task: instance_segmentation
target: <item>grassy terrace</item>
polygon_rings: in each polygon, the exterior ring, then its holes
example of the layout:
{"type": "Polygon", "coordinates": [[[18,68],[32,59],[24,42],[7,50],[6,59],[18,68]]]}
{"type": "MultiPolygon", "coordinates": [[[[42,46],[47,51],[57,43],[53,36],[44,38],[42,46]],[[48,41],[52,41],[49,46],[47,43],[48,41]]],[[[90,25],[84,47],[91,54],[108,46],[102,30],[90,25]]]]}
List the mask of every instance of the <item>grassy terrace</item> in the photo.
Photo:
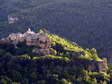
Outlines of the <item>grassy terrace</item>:
{"type": "Polygon", "coordinates": [[[53,34],[48,34],[49,39],[52,41],[52,45],[55,46],[57,44],[61,45],[62,46],[64,50],[69,51],[78,52],[76,53],[80,52],[84,52],[86,54],[82,55],[82,53],[78,58],[82,59],[93,60],[97,61],[101,61],[101,60],[98,56],[95,49],[88,50],[90,49],[87,50],[82,48],[75,43],[73,42],[68,41],[65,39],[53,34]]]}
{"type": "MultiPolygon", "coordinates": [[[[97,61],[101,61],[103,60],[99,58],[97,54],[96,49],[84,49],[77,45],[76,43],[69,41],[54,34],[45,33],[44,31],[40,31],[40,33],[48,35],[48,37],[51,41],[51,46],[47,47],[48,51],[50,54],[49,55],[45,54],[42,54],[46,51],[35,53],[31,52],[36,48],[38,50],[45,49],[47,48],[32,47],[24,46],[24,43],[22,47],[12,49],[12,46],[2,47],[0,49],[0,68],[1,66],[0,72],[2,72],[0,76],[0,84],[111,84],[109,83],[110,75],[105,72],[102,73],[97,71],[98,70],[88,70],[88,68],[87,67],[92,60],[92,62],[97,61]]],[[[97,68],[92,67],[95,69],[97,68]]]]}
{"type": "Polygon", "coordinates": [[[66,57],[58,56],[51,55],[41,56],[36,56],[32,58],[30,56],[26,55],[20,55],[22,56],[17,56],[20,58],[32,60],[45,60],[45,59],[58,60],[68,62],[70,61],[70,59],[66,57]]]}

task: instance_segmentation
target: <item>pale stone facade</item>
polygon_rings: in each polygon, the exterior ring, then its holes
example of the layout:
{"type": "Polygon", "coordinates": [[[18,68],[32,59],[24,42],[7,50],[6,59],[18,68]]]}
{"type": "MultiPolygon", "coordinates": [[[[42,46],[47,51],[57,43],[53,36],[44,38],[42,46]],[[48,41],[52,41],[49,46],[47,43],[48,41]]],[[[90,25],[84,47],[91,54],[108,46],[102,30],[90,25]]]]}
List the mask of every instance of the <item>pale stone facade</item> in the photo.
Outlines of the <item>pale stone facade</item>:
{"type": "Polygon", "coordinates": [[[8,23],[11,24],[12,24],[18,21],[18,18],[13,16],[8,16],[8,23]]]}
{"type": "Polygon", "coordinates": [[[39,48],[38,51],[32,50],[34,51],[33,52],[35,51],[35,53],[39,52],[42,53],[42,51],[45,55],[45,53],[48,54],[50,52],[49,49],[51,46],[51,42],[47,36],[43,33],[36,33],[32,31],[31,31],[30,27],[25,33],[14,33],[10,34],[7,38],[0,39],[0,44],[3,43],[12,44],[16,47],[14,48],[18,48],[17,44],[18,45],[20,43],[24,43],[28,46],[30,46],[28,47],[32,46],[36,48],[39,48]]]}
{"type": "Polygon", "coordinates": [[[90,71],[105,72],[109,71],[108,70],[107,59],[105,58],[101,61],[96,61],[90,62],[87,66],[87,70],[90,71]]]}

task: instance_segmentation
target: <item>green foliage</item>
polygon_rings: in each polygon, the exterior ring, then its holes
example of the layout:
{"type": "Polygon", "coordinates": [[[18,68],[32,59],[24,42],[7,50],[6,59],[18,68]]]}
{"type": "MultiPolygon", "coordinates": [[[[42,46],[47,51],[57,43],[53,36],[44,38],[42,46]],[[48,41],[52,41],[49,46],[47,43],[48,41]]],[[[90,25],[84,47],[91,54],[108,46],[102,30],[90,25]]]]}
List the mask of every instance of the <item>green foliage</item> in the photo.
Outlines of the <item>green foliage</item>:
{"type": "Polygon", "coordinates": [[[26,54],[22,55],[17,57],[25,59],[31,59],[31,56],[30,56],[26,54]]]}
{"type": "Polygon", "coordinates": [[[55,46],[57,44],[59,44],[65,49],[63,50],[72,51],[78,52],[79,51],[83,51],[83,49],[76,45],[75,44],[75,43],[68,41],[56,35],[50,34],[48,36],[51,41],[52,41],[52,45],[55,46]]]}
{"type": "MultiPolygon", "coordinates": [[[[52,41],[52,46],[57,46],[57,44],[61,46],[61,48],[62,46],[64,51],[68,51],[72,52],[70,51],[74,52],[78,52],[76,53],[83,52],[85,53],[85,55],[79,54],[81,55],[77,58],[89,60],[101,61],[101,60],[98,56],[96,52],[96,49],[92,48],[94,49],[89,50],[85,50],[79,46],[75,43],[68,41],[63,38],[60,37],[56,35],[50,34],[48,34],[49,39],[52,41]]],[[[66,57],[66,54],[65,55],[66,57]]]]}
{"type": "Polygon", "coordinates": [[[3,79],[0,80],[2,82],[0,83],[7,84],[8,83],[7,80],[3,79]]]}
{"type": "Polygon", "coordinates": [[[60,84],[73,84],[73,83],[65,79],[62,79],[61,81],[62,83],[60,84]]]}
{"type": "Polygon", "coordinates": [[[111,72],[112,72],[112,64],[108,64],[108,69],[109,67],[108,71],[111,72]]]}
{"type": "Polygon", "coordinates": [[[57,55],[57,51],[55,49],[51,48],[50,51],[51,51],[53,55],[57,55]]]}
{"type": "Polygon", "coordinates": [[[10,79],[6,76],[0,76],[0,84],[11,84],[11,79],[10,79]]]}
{"type": "MultiPolygon", "coordinates": [[[[109,79],[109,75],[105,73],[93,72],[88,72],[87,65],[88,67],[88,63],[92,62],[101,61],[97,54],[96,49],[84,49],[79,46],[75,43],[68,41],[56,35],[50,34],[40,30],[39,32],[43,34],[46,33],[46,34],[51,41],[52,43],[53,44],[49,47],[50,53],[49,55],[47,54],[43,56],[32,52],[31,51],[36,48],[34,46],[29,47],[23,44],[22,47],[18,48],[11,49],[10,46],[3,48],[0,45],[0,72],[3,72],[1,73],[0,74],[0,84],[2,83],[5,84],[39,84],[101,84],[99,83],[104,84],[108,83],[109,79]],[[17,54],[13,54],[12,51],[16,53],[17,54]],[[8,53],[7,50],[7,49],[9,49],[8,53]]],[[[39,48],[39,47],[37,48],[38,50],[39,48]]]]}
{"type": "Polygon", "coordinates": [[[110,75],[104,72],[99,72],[101,73],[97,72],[89,72],[89,75],[93,77],[103,79],[101,80],[109,81],[110,76],[108,76],[110,75]]]}
{"type": "Polygon", "coordinates": [[[17,82],[16,82],[12,82],[12,84],[22,84],[17,82]]]}
{"type": "Polygon", "coordinates": [[[95,61],[103,61],[98,57],[97,52],[95,48],[92,48],[92,49],[88,51],[91,53],[92,57],[95,61]]]}
{"type": "Polygon", "coordinates": [[[37,60],[44,59],[48,59],[61,60],[67,62],[71,61],[70,60],[69,58],[60,56],[46,55],[48,56],[39,56],[41,57],[37,56],[39,57],[34,57],[33,60],[37,60]]]}
{"type": "Polygon", "coordinates": [[[80,55],[79,58],[82,59],[88,60],[92,61],[93,60],[90,55],[86,55],[88,54],[84,55],[80,55]]]}
{"type": "Polygon", "coordinates": [[[89,56],[87,57],[92,59],[90,60],[98,61],[102,61],[102,59],[98,57],[97,53],[95,48],[91,48],[93,49],[87,49],[84,51],[88,54],[85,55],[89,56]]]}

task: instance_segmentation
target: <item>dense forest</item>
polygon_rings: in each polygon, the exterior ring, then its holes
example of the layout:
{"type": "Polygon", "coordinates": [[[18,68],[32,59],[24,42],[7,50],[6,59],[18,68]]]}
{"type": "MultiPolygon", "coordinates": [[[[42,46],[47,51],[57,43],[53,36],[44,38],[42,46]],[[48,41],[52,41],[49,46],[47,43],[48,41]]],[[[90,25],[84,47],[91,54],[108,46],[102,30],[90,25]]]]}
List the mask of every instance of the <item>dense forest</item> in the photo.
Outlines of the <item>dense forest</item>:
{"type": "Polygon", "coordinates": [[[46,28],[52,32],[57,34],[68,39],[77,43],[83,47],[86,48],[90,48],[94,47],[98,50],[98,54],[101,56],[105,57],[110,56],[112,55],[111,50],[112,50],[112,46],[111,44],[112,40],[110,39],[112,36],[111,32],[112,32],[111,26],[112,19],[112,15],[111,17],[112,11],[111,12],[112,5],[111,7],[112,3],[110,0],[1,0],[0,3],[0,36],[7,36],[9,33],[14,32],[22,32],[26,30],[28,26],[34,30],[41,28],[46,28]],[[18,18],[18,21],[13,24],[8,24],[8,16],[13,16],[18,18]]]}
{"type": "Polygon", "coordinates": [[[20,41],[18,40],[19,38],[14,39],[13,36],[21,35],[22,34],[12,34],[5,38],[0,39],[0,72],[3,72],[1,73],[0,74],[0,84],[110,84],[110,77],[108,69],[106,72],[100,71],[99,66],[96,64],[103,61],[104,60],[99,57],[98,57],[96,49],[84,49],[82,48],[77,44],[60,37],[57,35],[41,30],[40,29],[37,33],[27,32],[23,34],[22,35],[29,36],[29,37],[22,40],[23,37],[20,38],[20,41]],[[33,42],[37,45],[31,44],[26,44],[27,40],[31,35],[39,35],[39,39],[37,36],[38,39],[30,41],[30,42],[34,43],[33,42]],[[38,51],[39,49],[39,52],[34,53],[33,51],[36,49],[38,51]],[[14,46],[16,40],[20,42],[16,43],[16,48],[15,45],[14,46]],[[48,50],[49,53],[46,53],[46,49],[48,50]],[[40,49],[41,50],[43,51],[41,53],[40,49]],[[95,64],[94,65],[94,66],[91,65],[95,64]],[[35,42],[36,40],[36,44],[35,42]],[[90,64],[90,68],[89,66],[90,64]]]}

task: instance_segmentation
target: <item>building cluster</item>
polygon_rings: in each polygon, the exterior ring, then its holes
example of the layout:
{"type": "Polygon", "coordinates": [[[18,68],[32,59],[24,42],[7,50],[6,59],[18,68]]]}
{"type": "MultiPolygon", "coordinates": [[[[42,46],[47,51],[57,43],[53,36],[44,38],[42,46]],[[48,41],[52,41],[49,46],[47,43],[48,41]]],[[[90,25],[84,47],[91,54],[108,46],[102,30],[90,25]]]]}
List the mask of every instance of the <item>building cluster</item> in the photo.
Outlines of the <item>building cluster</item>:
{"type": "Polygon", "coordinates": [[[48,35],[46,35],[43,33],[42,32],[36,33],[32,31],[31,31],[30,27],[25,33],[14,33],[10,34],[7,38],[2,38],[0,41],[0,43],[12,44],[16,47],[14,48],[18,48],[17,44],[18,45],[20,43],[24,43],[28,46],[31,47],[35,47],[33,51],[31,52],[38,53],[43,53],[45,55],[50,54],[50,50],[49,50],[51,46],[51,42],[47,36],[48,35]]]}
{"type": "MultiPolygon", "coordinates": [[[[16,48],[20,47],[18,45],[19,43],[23,43],[29,47],[33,47],[32,53],[43,55],[48,55],[53,54],[53,51],[51,49],[51,42],[46,34],[42,32],[36,33],[32,31],[31,31],[30,27],[25,33],[13,33],[8,36],[8,37],[0,39],[0,44],[6,44],[4,45],[9,44],[14,45],[15,49],[16,48]]],[[[93,61],[89,63],[87,63],[87,67],[86,67],[88,71],[94,71],[103,72],[107,72],[108,68],[107,65],[107,61],[108,60],[104,59],[101,61],[93,61]]],[[[82,52],[78,53],[78,54],[74,52],[73,51],[73,55],[79,56],[81,54],[85,54],[82,52]]]]}

